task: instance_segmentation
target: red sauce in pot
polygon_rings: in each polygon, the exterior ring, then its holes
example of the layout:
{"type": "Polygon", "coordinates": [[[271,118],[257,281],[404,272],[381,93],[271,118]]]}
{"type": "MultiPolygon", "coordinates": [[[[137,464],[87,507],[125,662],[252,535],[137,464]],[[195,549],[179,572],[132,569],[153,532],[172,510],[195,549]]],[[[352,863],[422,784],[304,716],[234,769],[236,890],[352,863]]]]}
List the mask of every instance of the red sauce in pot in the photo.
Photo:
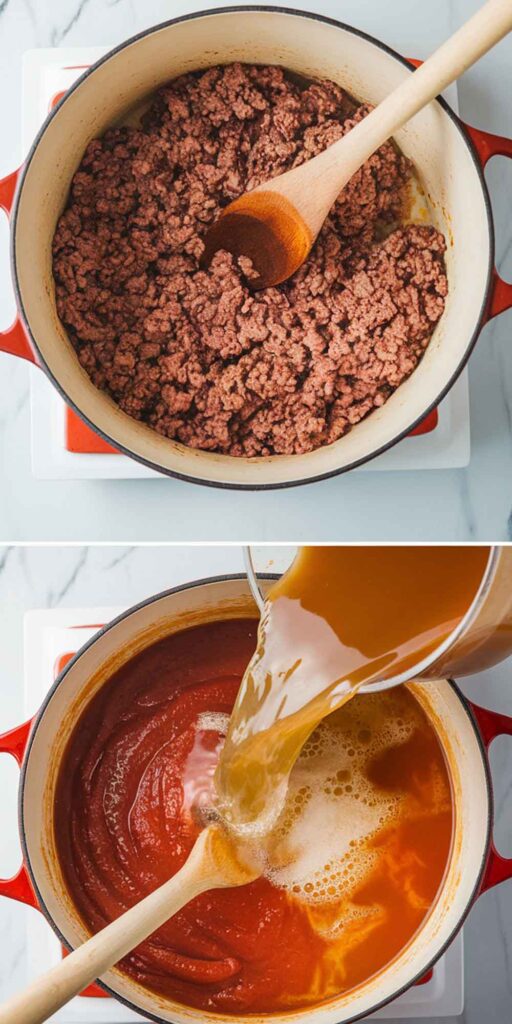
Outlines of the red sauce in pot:
{"type": "MultiPolygon", "coordinates": [[[[418,811],[395,821],[371,840],[372,866],[353,894],[353,905],[360,913],[341,934],[329,933],[328,912],[308,905],[264,878],[240,888],[202,894],[121,962],[121,969],[148,988],[187,1005],[228,1014],[262,1013],[308,1005],[355,987],[388,963],[412,937],[434,902],[450,851],[452,820],[450,787],[443,755],[434,732],[410,691],[402,687],[376,696],[361,696],[343,709],[348,736],[357,723],[358,708],[371,718],[385,701],[390,716],[413,722],[411,739],[371,759],[367,767],[367,784],[388,795],[407,790],[408,807],[418,811]]],[[[209,797],[222,739],[222,716],[229,716],[246,666],[256,645],[256,620],[232,620],[196,627],[159,641],[120,669],[86,707],[70,739],[58,781],[55,811],[56,842],[65,881],[79,913],[93,933],[163,882],[184,863],[199,829],[191,806],[209,797]]]]}

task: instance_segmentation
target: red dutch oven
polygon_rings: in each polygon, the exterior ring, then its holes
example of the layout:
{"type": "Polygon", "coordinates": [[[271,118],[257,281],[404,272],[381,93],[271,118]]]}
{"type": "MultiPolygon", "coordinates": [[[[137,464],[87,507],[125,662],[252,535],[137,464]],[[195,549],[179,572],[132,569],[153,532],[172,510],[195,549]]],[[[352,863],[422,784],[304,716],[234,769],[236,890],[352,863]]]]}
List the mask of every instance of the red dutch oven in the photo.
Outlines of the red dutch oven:
{"type": "Polygon", "coordinates": [[[460,374],[486,321],[512,305],[512,286],[500,279],[494,267],[494,237],[490,203],[482,169],[497,154],[512,156],[512,141],[463,124],[442,98],[431,103],[397,134],[397,141],[416,168],[429,203],[431,218],[448,240],[447,265],[449,288],[445,312],[418,367],[387,401],[337,442],[304,455],[244,459],[195,450],[163,437],[122,412],[107,395],[96,389],[81,366],[56,312],[51,264],[51,245],[56,222],[64,206],[72,178],[88,142],[119,120],[163,83],[184,72],[233,61],[280,64],[307,78],[331,78],[362,100],[376,105],[414,69],[414,65],[378,40],[329,18],[294,10],[251,6],[211,10],[183,17],[152,28],[118,46],[89,69],[65,94],[43,125],[22,168],[0,182],[0,203],[11,216],[12,271],[19,313],[13,326],[0,336],[0,349],[38,363],[69,405],[108,444],[159,472],[206,484],[247,489],[285,487],[326,478],[367,462],[414,430],[429,416],[460,374]]]}
{"type": "MultiPolygon", "coordinates": [[[[160,594],[127,611],[92,638],[62,671],[34,719],[0,737],[0,750],[12,755],[20,765],[19,826],[24,862],[14,878],[0,881],[0,893],[40,909],[65,946],[73,949],[87,934],[67,890],[56,854],[53,821],[55,786],[65,746],[85,705],[118,667],[149,644],[173,632],[203,622],[258,614],[244,576],[229,576],[201,580],[160,594]]],[[[512,735],[512,719],[478,707],[466,700],[452,681],[409,684],[437,732],[450,770],[455,810],[454,839],[450,862],[435,905],[410,944],[384,970],[356,990],[315,1007],[284,1014],[236,1017],[241,1024],[342,1024],[366,1016],[393,999],[423,977],[450,944],[480,893],[512,876],[512,861],[497,854],[492,838],[493,800],[487,748],[499,734],[512,735]]],[[[101,979],[102,989],[142,1015],[161,1023],[200,1024],[223,1020],[219,1015],[187,1007],[149,992],[114,968],[101,979]]]]}

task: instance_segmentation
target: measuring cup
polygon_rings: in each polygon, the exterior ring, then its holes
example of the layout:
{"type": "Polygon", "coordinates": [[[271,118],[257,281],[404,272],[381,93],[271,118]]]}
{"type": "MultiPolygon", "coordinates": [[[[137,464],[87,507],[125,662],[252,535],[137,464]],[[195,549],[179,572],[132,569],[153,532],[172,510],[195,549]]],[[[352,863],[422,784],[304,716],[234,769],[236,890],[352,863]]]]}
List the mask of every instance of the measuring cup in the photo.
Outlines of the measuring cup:
{"type": "MultiPolygon", "coordinates": [[[[459,623],[443,642],[426,657],[400,674],[361,687],[360,693],[381,691],[412,679],[431,680],[469,675],[484,670],[512,655],[512,547],[495,545],[489,547],[489,556],[476,595],[459,623]]],[[[249,585],[261,613],[265,599],[254,565],[253,550],[247,546],[244,550],[244,558],[249,585]]]]}

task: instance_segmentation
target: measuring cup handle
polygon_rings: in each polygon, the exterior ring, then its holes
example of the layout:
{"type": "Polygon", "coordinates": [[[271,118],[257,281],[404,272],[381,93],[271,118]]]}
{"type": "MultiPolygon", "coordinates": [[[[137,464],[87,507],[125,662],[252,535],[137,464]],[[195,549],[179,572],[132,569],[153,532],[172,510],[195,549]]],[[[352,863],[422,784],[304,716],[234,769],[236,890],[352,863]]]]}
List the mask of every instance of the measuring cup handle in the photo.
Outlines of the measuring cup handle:
{"type": "MultiPolygon", "coordinates": [[[[482,739],[487,750],[495,738],[501,735],[507,735],[512,736],[512,717],[485,709],[470,702],[470,708],[475,719],[482,739]]],[[[491,838],[487,863],[479,892],[481,894],[503,881],[512,878],[512,858],[506,858],[499,854],[491,838]]]]}
{"type": "MultiPolygon", "coordinates": [[[[9,879],[0,879],[0,894],[38,909],[38,903],[32,887],[26,866],[23,862],[18,872],[9,879]]],[[[26,722],[0,736],[0,753],[8,753],[14,758],[20,767],[26,748],[32,723],[32,718],[26,722]]]]}
{"type": "MultiPolygon", "coordinates": [[[[35,363],[36,359],[29,342],[20,317],[17,315],[12,325],[6,330],[0,331],[0,351],[21,357],[35,363]]],[[[18,179],[21,168],[0,180],[0,207],[9,216],[12,207],[18,179]]]]}

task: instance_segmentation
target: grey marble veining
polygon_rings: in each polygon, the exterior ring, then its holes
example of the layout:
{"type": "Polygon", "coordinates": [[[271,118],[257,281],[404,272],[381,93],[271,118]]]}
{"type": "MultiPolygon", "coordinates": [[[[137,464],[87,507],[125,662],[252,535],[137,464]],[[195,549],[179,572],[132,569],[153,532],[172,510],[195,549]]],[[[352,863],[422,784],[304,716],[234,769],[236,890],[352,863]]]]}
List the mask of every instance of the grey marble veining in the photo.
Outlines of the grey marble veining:
{"type": "MultiPolygon", "coordinates": [[[[259,494],[234,493],[202,488],[172,480],[144,481],[36,481],[31,474],[29,443],[28,369],[16,360],[0,354],[0,539],[149,540],[339,539],[430,540],[504,539],[510,535],[512,496],[512,319],[510,311],[486,326],[470,362],[472,457],[468,470],[350,474],[307,487],[259,494]]],[[[194,9],[223,6],[216,0],[96,0],[3,0],[0,4],[0,95],[7,98],[0,111],[0,175],[13,169],[20,161],[20,62],[23,51],[34,46],[114,44],[149,25],[194,9]]],[[[479,6],[479,0],[388,0],[298,0],[294,5],[341,18],[377,35],[404,53],[423,57],[479,6]]],[[[460,84],[461,115],[474,125],[512,136],[512,36],[468,72],[460,84]]],[[[487,170],[496,220],[498,265],[503,275],[512,277],[511,163],[498,157],[487,170]]],[[[0,224],[0,326],[9,325],[14,307],[7,282],[7,229],[2,217],[0,224]]]]}
{"type": "MultiPolygon", "coordinates": [[[[166,588],[192,579],[224,572],[242,571],[242,556],[238,547],[89,547],[0,549],[0,732],[24,721],[22,686],[23,674],[23,612],[36,608],[67,607],[132,604],[166,588]]],[[[473,908],[465,927],[465,969],[466,1001],[463,1024],[510,1024],[512,1016],[512,880],[483,895],[473,908]]],[[[0,1000],[23,984],[25,975],[24,938],[25,915],[34,911],[0,898],[0,1000]]],[[[512,855],[512,739],[498,739],[491,753],[496,802],[495,838],[502,853],[512,855]]],[[[16,794],[18,771],[8,757],[0,759],[0,789],[2,796],[0,839],[0,875],[14,874],[20,859],[16,831],[16,794]]],[[[462,688],[471,700],[512,716],[512,659],[502,665],[465,681],[462,688]]]]}

